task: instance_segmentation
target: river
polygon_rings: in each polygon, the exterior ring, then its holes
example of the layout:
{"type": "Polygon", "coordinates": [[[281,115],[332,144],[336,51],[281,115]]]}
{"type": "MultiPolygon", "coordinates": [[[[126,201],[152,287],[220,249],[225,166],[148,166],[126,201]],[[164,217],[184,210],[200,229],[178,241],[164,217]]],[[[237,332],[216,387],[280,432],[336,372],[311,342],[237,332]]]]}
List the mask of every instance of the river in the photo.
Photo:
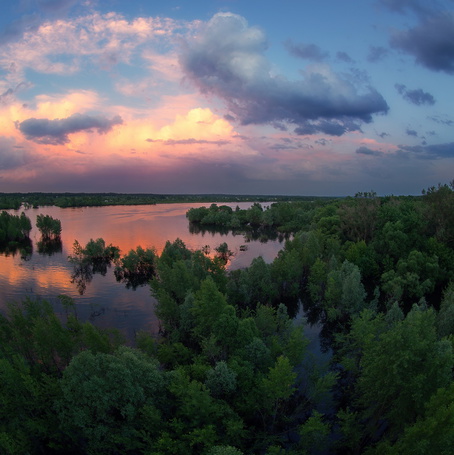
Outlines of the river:
{"type": "MultiPolygon", "coordinates": [[[[138,330],[146,330],[157,333],[158,323],[154,313],[155,300],[151,295],[149,286],[145,285],[133,290],[116,281],[112,266],[105,275],[95,274],[81,296],[76,285],[72,282],[73,266],[67,259],[73,251],[73,246],[75,239],[83,246],[91,239],[103,238],[106,243],[120,247],[122,256],[138,246],[145,248],[154,247],[160,254],[167,240],[173,241],[179,237],[189,249],[199,249],[208,244],[212,250],[225,241],[234,254],[227,267],[231,270],[248,266],[254,257],[261,256],[270,263],[284,246],[283,239],[264,242],[254,241],[246,242],[242,235],[211,233],[191,233],[185,213],[190,208],[208,204],[183,203],[134,206],[116,206],[73,208],[45,207],[24,210],[34,226],[30,235],[33,246],[32,254],[22,258],[19,252],[14,254],[0,253],[0,311],[4,312],[9,301],[20,301],[27,296],[49,300],[57,313],[64,313],[57,296],[63,293],[75,300],[78,317],[82,320],[88,320],[101,327],[117,327],[131,341],[138,330]],[[41,235],[35,226],[37,214],[49,215],[60,220],[62,225],[62,250],[51,254],[40,254],[36,247],[41,235]]],[[[233,207],[248,208],[252,203],[225,204],[233,207]]],[[[9,213],[19,214],[22,212],[9,210],[9,213]]]]}

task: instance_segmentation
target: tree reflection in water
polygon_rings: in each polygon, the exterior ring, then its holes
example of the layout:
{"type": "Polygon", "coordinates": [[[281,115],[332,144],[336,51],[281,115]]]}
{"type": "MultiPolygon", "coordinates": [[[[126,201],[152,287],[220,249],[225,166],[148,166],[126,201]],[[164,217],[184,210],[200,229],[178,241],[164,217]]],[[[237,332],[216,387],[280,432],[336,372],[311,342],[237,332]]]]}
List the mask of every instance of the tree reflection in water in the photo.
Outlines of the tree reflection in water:
{"type": "Polygon", "coordinates": [[[6,257],[11,256],[15,257],[18,252],[22,260],[27,261],[31,259],[33,252],[33,245],[31,240],[29,238],[19,241],[12,241],[0,244],[0,254],[6,257]]]}
{"type": "Polygon", "coordinates": [[[102,238],[95,240],[91,239],[83,249],[77,240],[74,242],[73,249],[74,254],[67,258],[74,266],[74,271],[71,277],[71,283],[76,283],[79,294],[82,295],[85,291],[88,283],[92,281],[94,274],[100,274],[105,277],[108,268],[110,268],[112,262],[118,262],[120,254],[120,249],[111,244],[107,246],[102,238]]]}
{"type": "Polygon", "coordinates": [[[77,287],[79,294],[83,295],[85,291],[88,284],[92,281],[94,274],[99,274],[105,276],[109,267],[111,266],[111,260],[93,260],[89,261],[85,260],[78,263],[73,262],[74,266],[74,270],[71,276],[71,283],[75,283],[77,287]]]}
{"type": "Polygon", "coordinates": [[[62,253],[62,242],[60,238],[57,238],[43,238],[37,242],[38,254],[43,255],[51,256],[57,253],[62,253]]]}

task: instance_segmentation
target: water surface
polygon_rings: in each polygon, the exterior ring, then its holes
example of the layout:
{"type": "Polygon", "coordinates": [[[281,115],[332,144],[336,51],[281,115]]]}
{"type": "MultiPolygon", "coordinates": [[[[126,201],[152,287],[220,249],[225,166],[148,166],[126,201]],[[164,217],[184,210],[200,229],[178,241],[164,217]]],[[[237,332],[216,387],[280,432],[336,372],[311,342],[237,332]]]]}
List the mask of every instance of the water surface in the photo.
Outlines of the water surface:
{"type": "MultiPolygon", "coordinates": [[[[254,257],[261,256],[270,263],[284,246],[282,240],[264,242],[256,241],[245,242],[243,235],[212,233],[191,233],[185,214],[189,208],[208,204],[182,203],[139,206],[116,206],[73,208],[43,207],[24,211],[34,225],[30,235],[33,245],[33,254],[26,259],[21,258],[21,253],[0,255],[0,311],[4,311],[8,301],[20,301],[26,296],[45,298],[53,304],[57,312],[64,312],[63,308],[59,305],[57,296],[62,293],[75,299],[78,316],[83,320],[90,320],[100,327],[116,327],[122,330],[128,338],[132,339],[135,332],[142,329],[157,332],[158,322],[154,314],[155,299],[151,296],[149,286],[144,286],[132,291],[116,281],[112,268],[108,269],[105,276],[95,274],[82,296],[78,291],[76,284],[71,282],[74,268],[67,258],[73,251],[73,244],[76,239],[83,247],[91,239],[103,238],[106,243],[119,247],[123,255],[140,245],[144,248],[155,248],[159,254],[168,240],[182,239],[189,249],[199,249],[208,244],[212,250],[224,241],[235,254],[228,265],[229,270],[248,266],[254,257]],[[37,214],[49,215],[60,220],[62,225],[62,250],[52,255],[39,254],[37,250],[40,234],[35,226],[37,214]],[[247,245],[246,251],[240,250],[241,245],[247,245]]],[[[248,208],[252,203],[226,204],[233,207],[248,208]]],[[[20,214],[21,210],[8,212],[20,214]]]]}

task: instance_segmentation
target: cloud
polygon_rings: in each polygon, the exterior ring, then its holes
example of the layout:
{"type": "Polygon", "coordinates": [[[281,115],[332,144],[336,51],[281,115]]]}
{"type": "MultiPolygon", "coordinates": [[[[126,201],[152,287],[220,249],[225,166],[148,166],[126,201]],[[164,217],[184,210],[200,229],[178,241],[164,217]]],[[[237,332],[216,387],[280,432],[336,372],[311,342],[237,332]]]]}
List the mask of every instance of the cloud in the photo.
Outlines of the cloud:
{"type": "Polygon", "coordinates": [[[406,134],[410,136],[417,137],[418,137],[418,132],[415,130],[408,128],[406,130],[406,134]]]}
{"type": "Polygon", "coordinates": [[[428,145],[404,146],[400,146],[401,149],[408,152],[413,152],[417,158],[435,160],[435,159],[454,158],[454,142],[449,142],[451,143],[447,143],[428,145]]]}
{"type": "Polygon", "coordinates": [[[360,146],[355,152],[357,154],[371,156],[381,156],[384,154],[383,152],[378,150],[374,150],[364,146],[360,146]]]}
{"type": "Polygon", "coordinates": [[[398,93],[402,95],[404,99],[414,104],[419,106],[424,104],[431,105],[435,105],[435,99],[431,94],[420,89],[409,90],[405,85],[401,84],[395,84],[395,87],[398,93]]]}
{"type": "Polygon", "coordinates": [[[450,126],[452,126],[454,125],[454,121],[450,119],[444,118],[440,118],[440,116],[431,116],[427,118],[439,124],[450,126]]]}
{"type": "Polygon", "coordinates": [[[353,63],[355,62],[346,52],[342,51],[338,51],[336,55],[336,56],[338,59],[347,63],[353,63]]]}
{"type": "Polygon", "coordinates": [[[124,123],[119,115],[115,116],[111,120],[101,116],[93,116],[82,114],[74,114],[69,117],[62,119],[57,119],[53,120],[32,118],[25,120],[18,124],[19,129],[27,139],[39,143],[57,145],[65,144],[69,142],[68,134],[75,133],[82,131],[89,131],[94,129],[101,134],[107,133],[115,125],[124,123]]]}
{"type": "Polygon", "coordinates": [[[437,5],[437,1],[432,0],[430,3],[425,0],[379,0],[379,3],[394,12],[404,14],[408,11],[414,12],[420,15],[425,15],[430,14],[433,10],[433,8],[437,5]]]}
{"type": "Polygon", "coordinates": [[[370,46],[369,51],[367,58],[368,62],[374,63],[378,62],[382,60],[388,55],[389,51],[389,50],[381,46],[370,46]]]}
{"type": "Polygon", "coordinates": [[[391,45],[395,48],[400,50],[415,57],[415,61],[421,65],[433,71],[441,71],[450,74],[454,74],[454,12],[441,12],[420,19],[420,23],[416,26],[407,30],[394,32],[391,38],[391,45]]]}
{"type": "Polygon", "coordinates": [[[286,122],[296,126],[298,134],[312,134],[316,132],[339,135],[352,130],[358,130],[360,122],[371,122],[373,114],[386,113],[389,108],[383,97],[373,87],[356,87],[352,78],[342,77],[334,73],[325,65],[311,65],[304,70],[302,80],[291,81],[282,76],[273,75],[271,65],[264,55],[267,45],[266,37],[260,29],[249,26],[243,17],[229,13],[218,13],[210,20],[195,38],[186,42],[180,52],[180,63],[188,79],[197,86],[202,93],[215,95],[223,99],[226,103],[231,115],[235,116],[243,125],[252,124],[269,124],[286,122]]]}
{"type": "Polygon", "coordinates": [[[47,74],[64,74],[65,76],[79,72],[90,60],[96,64],[102,69],[109,70],[115,65],[119,63],[129,64],[138,51],[145,44],[149,45],[153,42],[165,42],[176,28],[176,22],[171,19],[151,18],[139,17],[129,21],[120,14],[111,12],[103,15],[96,13],[71,19],[44,22],[31,30],[25,30],[21,39],[7,44],[3,47],[0,56],[0,66],[14,83],[24,79],[26,69],[31,68],[37,72],[47,74]]]}
{"type": "Polygon", "coordinates": [[[31,87],[31,83],[21,82],[14,87],[16,88],[8,88],[7,90],[0,94],[0,104],[6,105],[9,104],[14,101],[15,97],[14,95],[18,92],[24,89],[31,87]]]}
{"type": "Polygon", "coordinates": [[[21,14],[19,18],[10,22],[0,33],[0,45],[21,37],[24,32],[32,32],[36,31],[44,20],[44,14],[56,18],[65,16],[70,9],[77,3],[77,0],[36,0],[32,2],[21,2],[21,14]],[[33,10],[29,8],[33,6],[33,10]]]}
{"type": "Polygon", "coordinates": [[[167,146],[182,145],[207,144],[221,146],[226,145],[230,143],[230,141],[224,140],[207,140],[201,139],[189,138],[187,139],[182,139],[178,140],[172,139],[165,140],[159,139],[146,139],[147,142],[160,142],[167,146]]]}
{"type": "Polygon", "coordinates": [[[290,54],[299,58],[310,60],[319,61],[326,59],[329,55],[328,53],[323,51],[320,47],[315,44],[308,44],[304,43],[294,44],[291,40],[287,40],[284,44],[290,54]]]}
{"type": "Polygon", "coordinates": [[[319,133],[319,132],[333,136],[340,136],[347,132],[352,131],[360,131],[360,127],[359,124],[354,122],[347,118],[336,120],[321,120],[309,122],[304,122],[299,126],[294,129],[295,133],[299,135],[310,135],[319,133]]]}
{"type": "Polygon", "coordinates": [[[30,154],[24,150],[21,146],[17,146],[14,140],[9,138],[0,137],[0,171],[6,170],[10,170],[18,168],[22,166],[28,162],[32,158],[30,154]]]}

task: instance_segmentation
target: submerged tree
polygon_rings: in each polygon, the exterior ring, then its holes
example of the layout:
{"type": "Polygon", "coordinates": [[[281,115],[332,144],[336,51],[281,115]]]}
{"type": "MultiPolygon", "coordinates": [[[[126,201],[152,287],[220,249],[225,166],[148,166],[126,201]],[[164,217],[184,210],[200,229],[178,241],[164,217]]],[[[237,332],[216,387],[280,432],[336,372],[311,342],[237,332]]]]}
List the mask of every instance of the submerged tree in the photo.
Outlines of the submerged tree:
{"type": "Polygon", "coordinates": [[[39,214],[37,215],[36,226],[41,233],[43,240],[59,238],[62,230],[61,225],[61,221],[52,217],[48,215],[39,214]]]}
{"type": "Polygon", "coordinates": [[[157,257],[155,249],[144,249],[139,246],[135,250],[131,250],[128,254],[121,258],[114,271],[116,279],[125,283],[127,288],[133,288],[133,289],[150,281],[155,274],[156,262],[157,257]]]}
{"type": "Polygon", "coordinates": [[[112,262],[117,263],[120,257],[120,249],[112,244],[106,245],[104,239],[100,238],[96,240],[91,239],[84,248],[80,244],[76,239],[73,246],[73,255],[68,256],[68,260],[74,265],[74,271],[71,282],[76,282],[80,294],[84,293],[86,286],[92,279],[94,274],[100,274],[104,276],[107,272],[108,267],[110,267],[112,262]]]}
{"type": "Polygon", "coordinates": [[[16,215],[11,215],[5,211],[0,214],[0,243],[5,243],[13,241],[19,241],[28,240],[31,229],[31,223],[29,218],[22,212],[20,216],[16,215]]]}

